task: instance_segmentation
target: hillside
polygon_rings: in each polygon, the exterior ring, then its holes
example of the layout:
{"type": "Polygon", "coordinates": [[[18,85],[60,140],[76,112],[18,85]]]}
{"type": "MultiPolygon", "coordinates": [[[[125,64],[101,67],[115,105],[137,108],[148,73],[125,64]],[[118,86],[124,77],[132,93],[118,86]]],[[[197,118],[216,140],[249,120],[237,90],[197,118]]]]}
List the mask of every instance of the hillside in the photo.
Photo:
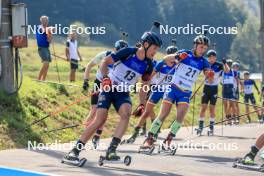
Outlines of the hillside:
{"type": "MultiPolygon", "coordinates": [[[[81,88],[80,87],[66,86],[53,84],[41,83],[34,81],[37,77],[40,66],[40,59],[37,53],[35,41],[30,40],[28,48],[21,50],[21,56],[24,74],[24,80],[22,88],[17,95],[8,96],[0,93],[0,149],[27,147],[27,140],[42,142],[50,142],[56,139],[62,142],[68,142],[76,139],[80,134],[82,130],[82,123],[89,111],[90,103],[89,97],[85,98],[81,88]],[[42,118],[66,105],[68,105],[80,98],[84,99],[79,103],[70,107],[56,116],[52,116],[37,124],[24,131],[20,131],[23,129],[29,124],[38,119],[42,118]],[[47,133],[44,132],[54,129],[76,124],[81,126],[80,127],[68,129],[47,133]]],[[[194,113],[195,123],[197,125],[201,92],[201,88],[195,99],[195,112],[193,113],[193,103],[191,103],[191,107],[184,124],[186,126],[190,126],[192,123],[192,118],[194,113]]],[[[81,47],[80,50],[86,60],[80,64],[84,65],[94,56],[99,52],[110,48],[96,47],[81,47]]],[[[116,123],[119,119],[114,110],[111,108],[109,119],[107,122],[103,136],[108,137],[111,135],[116,123]]],[[[58,59],[59,73],[63,84],[70,84],[68,81],[69,63],[58,59]]],[[[55,60],[52,63],[48,74],[47,81],[58,82],[55,60]]],[[[55,51],[57,55],[64,56],[64,45],[55,42],[55,51]]],[[[163,128],[168,128],[175,116],[175,108],[171,113],[163,128]]],[[[222,110],[221,101],[218,101],[217,110],[217,122],[221,119],[222,110]]],[[[77,74],[78,81],[73,85],[82,85],[82,73],[80,70],[77,74]]],[[[130,133],[137,120],[133,117],[131,117],[131,122],[127,133],[130,133]]],[[[133,108],[138,105],[138,99],[136,94],[132,94],[133,108]]],[[[201,84],[202,76],[195,87],[197,88],[201,84]]],[[[155,112],[158,113],[160,104],[155,108],[155,112]]],[[[94,68],[92,72],[93,78],[97,68],[94,68]]],[[[161,58],[163,54],[159,53],[157,58],[161,58]]],[[[244,107],[241,106],[243,114],[244,111],[244,107]]]]}

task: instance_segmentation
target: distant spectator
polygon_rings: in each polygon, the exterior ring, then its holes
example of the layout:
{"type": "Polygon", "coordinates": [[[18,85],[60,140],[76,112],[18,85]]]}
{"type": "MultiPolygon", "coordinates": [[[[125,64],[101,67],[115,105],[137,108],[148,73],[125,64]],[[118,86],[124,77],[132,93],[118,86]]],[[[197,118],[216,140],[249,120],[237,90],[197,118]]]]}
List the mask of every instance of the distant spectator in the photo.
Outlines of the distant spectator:
{"type": "Polygon", "coordinates": [[[78,46],[77,37],[76,33],[70,33],[68,39],[66,43],[66,48],[65,53],[68,61],[70,61],[70,67],[71,69],[69,78],[71,83],[75,81],[75,77],[76,69],[78,69],[78,62],[79,60],[82,61],[82,58],[78,49],[78,46]]]}
{"type": "Polygon", "coordinates": [[[43,64],[41,69],[40,70],[38,78],[38,80],[40,80],[44,81],[46,78],[49,66],[49,64],[51,61],[51,56],[49,48],[49,45],[52,39],[52,35],[51,32],[52,28],[48,27],[49,18],[46,16],[42,16],[41,15],[40,20],[41,25],[37,26],[36,38],[38,47],[38,52],[43,64]]]}

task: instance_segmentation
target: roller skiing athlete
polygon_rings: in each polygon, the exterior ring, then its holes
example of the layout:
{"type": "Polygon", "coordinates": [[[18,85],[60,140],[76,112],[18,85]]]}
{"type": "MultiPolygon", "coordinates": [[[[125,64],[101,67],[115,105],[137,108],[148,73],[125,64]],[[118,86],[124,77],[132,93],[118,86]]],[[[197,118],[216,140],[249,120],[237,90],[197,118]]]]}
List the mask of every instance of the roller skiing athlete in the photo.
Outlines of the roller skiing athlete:
{"type": "Polygon", "coordinates": [[[203,90],[201,101],[201,108],[199,122],[199,128],[196,130],[197,134],[197,135],[201,135],[204,127],[204,121],[206,112],[208,105],[208,103],[210,103],[209,107],[210,113],[210,117],[209,121],[210,125],[208,133],[208,135],[213,135],[214,130],[215,116],[215,107],[217,100],[218,90],[218,86],[220,82],[220,75],[222,74],[223,68],[223,64],[218,62],[217,61],[217,54],[215,50],[209,50],[207,53],[207,57],[211,68],[215,73],[212,83],[209,83],[208,79],[207,81],[206,79],[205,84],[203,90]]]}
{"type": "MultiPolygon", "coordinates": [[[[100,93],[98,101],[95,120],[88,125],[74,147],[63,159],[64,162],[71,163],[76,160],[79,161],[79,154],[84,148],[86,143],[98,128],[104,124],[107,118],[108,110],[112,103],[120,116],[120,120],[116,128],[111,142],[105,156],[100,156],[99,165],[101,165],[105,162],[120,162],[121,158],[116,154],[116,150],[127,128],[131,112],[131,101],[128,88],[130,86],[134,86],[139,78],[142,77],[143,84],[149,82],[153,70],[152,59],[162,44],[162,41],[156,33],[152,32],[146,32],[141,36],[142,46],[139,48],[125,48],[116,53],[113,53],[105,58],[101,63],[100,69],[103,76],[103,80],[102,84],[103,89],[100,93]],[[108,76],[108,64],[114,64],[114,66],[108,76]]],[[[127,156],[125,159],[126,164],[131,162],[131,157],[127,156]]],[[[145,97],[143,95],[141,102],[143,102],[145,97]]]]}
{"type": "MultiPolygon", "coordinates": [[[[237,72],[235,80],[234,89],[234,99],[238,101],[239,101],[240,95],[240,89],[238,88],[242,87],[241,79],[240,77],[240,73],[239,69],[240,65],[238,62],[233,62],[232,65],[232,69],[236,72],[237,72]]],[[[240,115],[240,111],[239,104],[238,102],[234,102],[234,106],[235,108],[232,113],[233,113],[233,118],[235,122],[236,125],[237,123],[237,126],[240,122],[240,118],[238,117],[239,115],[240,115]],[[234,117],[237,117],[237,118],[234,117]]]]}
{"type": "Polygon", "coordinates": [[[158,116],[154,121],[148,134],[148,136],[141,147],[140,147],[139,151],[147,154],[151,154],[155,147],[154,142],[154,138],[163,122],[169,114],[172,106],[175,102],[177,110],[177,114],[175,120],[172,124],[170,128],[170,132],[166,138],[163,142],[160,151],[168,152],[172,154],[172,156],[176,152],[175,148],[171,150],[171,140],[175,137],[177,132],[180,128],[188,109],[193,86],[199,75],[203,70],[207,78],[213,79],[214,73],[210,68],[210,66],[208,62],[203,56],[210,44],[209,38],[203,35],[198,35],[194,40],[194,44],[193,51],[182,50],[174,54],[166,56],[164,60],[170,60],[174,61],[179,64],[176,69],[171,82],[170,90],[165,92],[160,112],[158,116]]]}
{"type": "MultiPolygon", "coordinates": [[[[128,44],[126,41],[122,40],[119,40],[115,42],[114,46],[113,51],[104,51],[96,55],[87,65],[86,70],[85,68],[83,87],[84,91],[87,91],[89,87],[89,83],[90,73],[93,67],[100,64],[100,63],[105,57],[110,55],[111,53],[115,53],[119,51],[120,49],[129,47],[128,46],[128,44]]],[[[101,84],[102,82],[103,77],[101,72],[99,68],[96,73],[96,79],[94,80],[93,91],[91,97],[91,109],[89,113],[87,118],[84,123],[86,127],[94,118],[96,113],[96,106],[98,101],[99,91],[98,93],[101,84]]],[[[98,146],[101,134],[102,134],[103,128],[104,127],[101,127],[97,129],[95,134],[93,137],[92,141],[94,149],[96,149],[98,146]]],[[[112,69],[113,65],[114,64],[109,64],[108,67],[109,71],[112,69]]]]}
{"type": "MultiPolygon", "coordinates": [[[[253,88],[254,86],[260,96],[260,92],[254,80],[250,79],[250,73],[247,71],[245,71],[244,74],[244,80],[242,86],[242,91],[244,95],[244,102],[247,104],[248,104],[250,100],[250,102],[253,106],[254,110],[258,110],[258,108],[253,105],[257,105],[256,104],[256,100],[253,92],[253,88]]],[[[260,111],[257,111],[258,119],[261,123],[262,118],[261,114],[261,110],[259,110],[260,111]]],[[[249,113],[249,106],[245,104],[246,109],[246,113],[249,113]]],[[[248,121],[250,124],[251,122],[251,118],[249,114],[247,115],[248,121]]]]}
{"type": "MultiPolygon", "coordinates": [[[[134,111],[133,111],[132,115],[137,118],[141,117],[142,113],[143,114],[147,100],[148,100],[151,93],[151,89],[156,85],[156,80],[152,77],[150,81],[150,85],[149,86],[150,90],[148,92],[146,97],[146,101],[142,104],[138,105],[134,111]]],[[[142,131],[141,132],[139,135],[142,136],[146,136],[147,131],[146,127],[147,125],[146,121],[141,128],[142,131]]],[[[153,59],[153,61],[152,59],[153,64],[154,69],[157,64],[157,60],[153,59]]],[[[151,118],[155,118],[155,114],[153,113],[154,114],[150,114],[151,118]]],[[[123,140],[122,142],[124,142],[123,140]]],[[[140,96],[140,93],[139,94],[140,96]]]]}
{"type": "MultiPolygon", "coordinates": [[[[156,83],[154,84],[156,85],[152,86],[151,87],[152,91],[148,100],[144,111],[140,117],[140,118],[135,128],[134,127],[134,132],[130,138],[126,140],[122,141],[122,143],[134,143],[134,142],[139,135],[139,131],[141,127],[145,124],[148,117],[151,116],[151,118],[152,122],[155,118],[154,108],[157,103],[162,99],[166,88],[165,86],[169,84],[172,80],[172,76],[174,75],[175,69],[175,61],[170,62],[162,60],[163,61],[158,62],[153,71],[151,81],[156,83]]],[[[173,54],[177,52],[178,51],[177,47],[173,46],[169,46],[166,50],[167,55],[168,54],[173,54]]]]}
{"type": "Polygon", "coordinates": [[[236,99],[235,94],[235,85],[238,80],[236,80],[237,78],[237,72],[235,71],[231,68],[232,66],[233,61],[230,59],[227,60],[223,59],[224,69],[224,71],[222,75],[222,93],[224,100],[223,99],[225,115],[227,120],[228,120],[227,123],[228,125],[232,125],[232,112],[236,112],[234,99],[235,100],[236,99]]]}

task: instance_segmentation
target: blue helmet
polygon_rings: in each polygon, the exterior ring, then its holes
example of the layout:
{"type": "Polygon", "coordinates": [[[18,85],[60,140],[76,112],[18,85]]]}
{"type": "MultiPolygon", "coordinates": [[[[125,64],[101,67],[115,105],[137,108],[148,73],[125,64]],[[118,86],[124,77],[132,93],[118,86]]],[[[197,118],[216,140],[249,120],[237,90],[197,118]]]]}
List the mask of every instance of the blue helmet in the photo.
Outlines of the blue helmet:
{"type": "Polygon", "coordinates": [[[122,40],[118,40],[117,42],[116,40],[114,47],[117,51],[123,48],[124,48],[128,47],[128,43],[126,41],[122,40]]]}
{"type": "Polygon", "coordinates": [[[213,56],[217,56],[217,54],[215,50],[209,50],[207,53],[207,57],[213,56]]]}
{"type": "Polygon", "coordinates": [[[141,40],[142,43],[147,42],[151,45],[155,45],[159,47],[163,46],[162,45],[162,41],[161,39],[156,33],[152,32],[146,32],[142,35],[141,40]]]}
{"type": "Polygon", "coordinates": [[[167,46],[166,53],[169,54],[173,54],[177,52],[178,50],[179,49],[175,46],[169,46],[168,48],[167,46]]]}

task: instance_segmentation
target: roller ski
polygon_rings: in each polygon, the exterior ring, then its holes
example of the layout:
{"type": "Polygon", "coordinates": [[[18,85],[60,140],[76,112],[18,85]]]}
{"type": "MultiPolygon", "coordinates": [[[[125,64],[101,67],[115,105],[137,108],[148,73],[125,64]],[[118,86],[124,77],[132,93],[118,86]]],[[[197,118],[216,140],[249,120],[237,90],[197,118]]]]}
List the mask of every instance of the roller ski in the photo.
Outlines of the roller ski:
{"type": "Polygon", "coordinates": [[[209,130],[207,132],[208,137],[209,136],[213,136],[214,134],[214,121],[211,121],[209,126],[209,130]]]}
{"type": "Polygon", "coordinates": [[[116,152],[107,152],[106,156],[100,156],[99,159],[98,164],[99,166],[103,166],[105,164],[126,164],[124,165],[128,166],[130,165],[132,160],[131,156],[128,155],[123,158],[122,158],[118,156],[117,156],[116,152]]]}
{"type": "Polygon", "coordinates": [[[246,158],[237,158],[233,164],[234,169],[235,168],[238,168],[250,170],[262,172],[264,172],[264,164],[260,165],[262,164],[258,164],[254,163],[254,160],[248,156],[244,157],[246,158]]]}
{"type": "Polygon", "coordinates": [[[158,150],[158,154],[161,154],[174,156],[178,148],[177,144],[175,147],[175,145],[171,145],[172,137],[168,137],[167,139],[162,142],[159,146],[158,150]]]}
{"type": "Polygon", "coordinates": [[[213,136],[214,134],[214,130],[210,129],[207,131],[207,135],[209,136],[213,136]]]}
{"type": "Polygon", "coordinates": [[[154,140],[153,136],[149,136],[144,142],[142,146],[141,145],[138,151],[138,153],[140,153],[150,155],[152,154],[155,148],[154,140]]]}
{"type": "Polygon", "coordinates": [[[201,128],[197,128],[195,129],[196,133],[197,136],[202,136],[202,132],[204,130],[201,128]]]}
{"type": "Polygon", "coordinates": [[[63,163],[76,166],[81,167],[83,167],[87,160],[88,159],[84,158],[79,159],[79,150],[78,152],[76,148],[75,148],[65,156],[63,158],[61,161],[61,163],[63,163]]]}

